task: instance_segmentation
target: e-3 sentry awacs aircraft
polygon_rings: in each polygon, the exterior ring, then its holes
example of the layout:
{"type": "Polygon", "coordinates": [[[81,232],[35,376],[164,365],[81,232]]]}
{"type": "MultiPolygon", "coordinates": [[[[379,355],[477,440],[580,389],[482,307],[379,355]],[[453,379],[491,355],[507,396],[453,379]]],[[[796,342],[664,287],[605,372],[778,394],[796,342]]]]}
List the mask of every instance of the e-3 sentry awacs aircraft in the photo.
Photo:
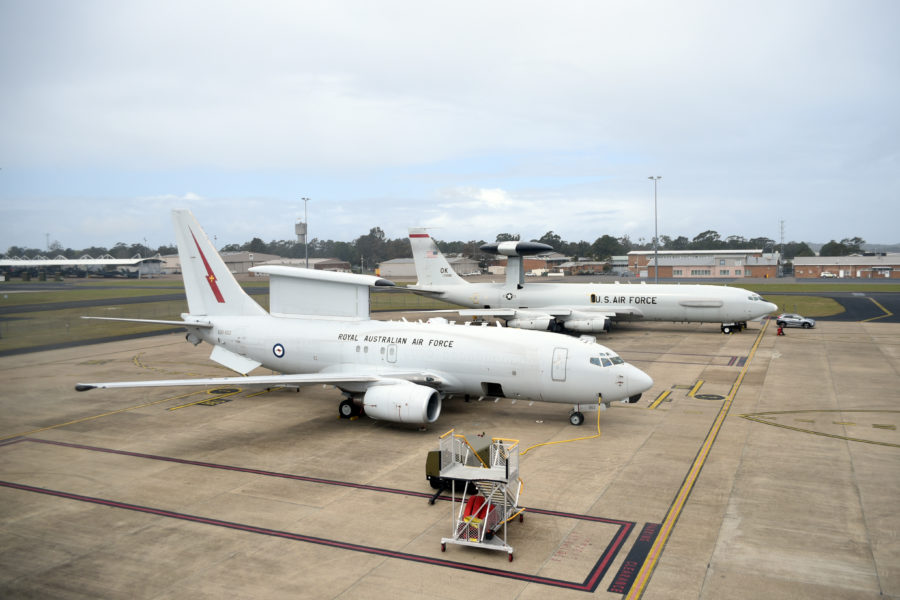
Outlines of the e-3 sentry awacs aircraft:
{"type": "Polygon", "coordinates": [[[264,310],[242,290],[189,210],[175,210],[173,218],[189,310],[180,321],[149,321],[186,326],[188,341],[198,345],[202,340],[214,346],[210,359],[244,375],[261,365],[279,374],[203,379],[185,379],[77,384],[77,390],[155,386],[202,386],[227,384],[294,387],[327,383],[340,389],[346,398],[339,405],[340,416],[349,417],[363,411],[372,418],[402,423],[427,424],[439,418],[442,400],[450,396],[505,398],[572,404],[571,423],[581,425],[584,407],[638,398],[654,384],[648,375],[592,339],[579,339],[505,328],[449,324],[442,318],[433,322],[381,321],[369,319],[369,287],[393,286],[392,282],[376,277],[281,266],[259,266],[250,270],[270,277],[270,313],[264,310]]]}
{"type": "Polygon", "coordinates": [[[612,321],[636,320],[682,322],[720,322],[722,333],[728,333],[745,328],[748,321],[759,319],[777,309],[776,305],[766,301],[753,292],[724,286],[668,284],[533,283],[525,284],[522,257],[554,250],[549,245],[535,242],[511,241],[482,245],[482,251],[507,257],[506,281],[502,283],[474,283],[466,281],[456,274],[424,228],[409,228],[409,235],[418,281],[406,289],[472,308],[456,311],[463,316],[492,316],[506,321],[507,327],[558,332],[594,333],[609,330],[612,321]]]}

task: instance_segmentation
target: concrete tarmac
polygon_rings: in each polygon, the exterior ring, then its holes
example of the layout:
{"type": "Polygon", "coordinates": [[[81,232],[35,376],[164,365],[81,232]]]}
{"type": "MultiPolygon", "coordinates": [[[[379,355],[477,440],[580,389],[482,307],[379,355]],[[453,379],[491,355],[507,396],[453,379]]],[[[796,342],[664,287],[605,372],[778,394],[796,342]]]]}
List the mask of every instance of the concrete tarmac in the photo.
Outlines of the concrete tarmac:
{"type": "Polygon", "coordinates": [[[601,341],[653,376],[655,387],[634,405],[616,405],[601,413],[589,412],[584,427],[569,426],[565,404],[446,400],[439,421],[425,430],[364,419],[337,419],[338,391],[318,386],[297,391],[160,389],[74,391],[75,382],[228,375],[208,359],[210,346],[192,347],[180,334],[0,358],[0,598],[467,598],[703,598],[900,598],[900,395],[900,324],[823,322],[811,330],[790,329],[780,338],[773,327],[754,323],[742,334],[721,335],[718,325],[626,324],[601,341]],[[520,457],[525,519],[509,524],[508,540],[515,550],[512,563],[505,553],[451,545],[442,553],[440,539],[451,534],[451,505],[445,495],[432,506],[424,473],[425,453],[437,447],[439,435],[452,428],[471,437],[483,434],[519,439],[522,450],[543,442],[520,457]]]}

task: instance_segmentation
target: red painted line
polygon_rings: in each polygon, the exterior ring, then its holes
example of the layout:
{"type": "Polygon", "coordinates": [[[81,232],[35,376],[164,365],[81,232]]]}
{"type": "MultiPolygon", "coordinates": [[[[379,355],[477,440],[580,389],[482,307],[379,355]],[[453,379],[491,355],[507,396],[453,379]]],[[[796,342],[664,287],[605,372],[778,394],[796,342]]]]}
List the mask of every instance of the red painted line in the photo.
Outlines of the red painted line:
{"type": "MultiPolygon", "coordinates": [[[[74,500],[204,524],[338,548],[449,568],[457,569],[579,591],[594,592],[604,577],[635,526],[633,522],[581,514],[536,508],[526,508],[528,513],[563,518],[569,518],[618,526],[618,530],[582,583],[481,567],[474,565],[393,551],[385,549],[270,529],[160,509],[14,483],[0,481],[0,486],[74,500]]],[[[432,494],[285,473],[156,455],[36,438],[16,438],[14,443],[29,442],[180,464],[329,485],[341,486],[370,491],[425,498],[431,498],[432,494]]],[[[439,499],[449,501],[450,497],[440,495],[439,499]]]]}
{"type": "Polygon", "coordinates": [[[580,591],[593,591],[608,566],[624,540],[621,534],[614,540],[584,582],[581,583],[497,569],[407,553],[291,532],[277,530],[172,511],[72,493],[4,481],[0,481],[0,486],[13,489],[142,513],[167,518],[171,518],[190,522],[297,541],[352,551],[365,553],[499,577],[580,591]]]}
{"type": "MultiPolygon", "coordinates": [[[[139,458],[237,472],[329,485],[386,493],[425,498],[431,498],[432,494],[428,493],[321,478],[243,467],[142,453],[36,438],[16,438],[14,442],[29,442],[139,458]]],[[[629,531],[635,526],[634,522],[612,519],[603,517],[536,508],[525,508],[528,513],[603,523],[620,526],[629,526],[629,531]]],[[[439,500],[450,501],[450,496],[438,496],[439,500]]]]}
{"type": "Polygon", "coordinates": [[[427,234],[409,234],[409,237],[412,238],[427,238],[430,236],[427,234]]]}

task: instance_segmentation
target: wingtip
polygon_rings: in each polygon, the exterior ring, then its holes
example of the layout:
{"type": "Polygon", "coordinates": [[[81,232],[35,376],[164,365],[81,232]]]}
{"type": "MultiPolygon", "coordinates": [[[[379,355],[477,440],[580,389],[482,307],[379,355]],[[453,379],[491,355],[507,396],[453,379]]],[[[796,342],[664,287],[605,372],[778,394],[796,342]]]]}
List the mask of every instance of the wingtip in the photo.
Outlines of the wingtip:
{"type": "Polygon", "coordinates": [[[76,384],[75,389],[80,392],[87,391],[93,389],[94,389],[98,386],[87,384],[76,384]]]}

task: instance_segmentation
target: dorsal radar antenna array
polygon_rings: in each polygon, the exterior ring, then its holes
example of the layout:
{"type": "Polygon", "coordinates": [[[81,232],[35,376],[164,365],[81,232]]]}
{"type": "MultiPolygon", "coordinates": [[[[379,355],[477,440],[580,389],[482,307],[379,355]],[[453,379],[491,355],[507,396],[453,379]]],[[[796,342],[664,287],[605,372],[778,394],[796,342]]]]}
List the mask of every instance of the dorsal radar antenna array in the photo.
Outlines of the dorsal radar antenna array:
{"type": "Polygon", "coordinates": [[[546,253],[555,251],[551,246],[538,242],[512,241],[503,241],[480,246],[480,251],[490,254],[507,256],[506,283],[510,287],[515,286],[520,290],[524,285],[524,278],[523,257],[546,253]]]}

